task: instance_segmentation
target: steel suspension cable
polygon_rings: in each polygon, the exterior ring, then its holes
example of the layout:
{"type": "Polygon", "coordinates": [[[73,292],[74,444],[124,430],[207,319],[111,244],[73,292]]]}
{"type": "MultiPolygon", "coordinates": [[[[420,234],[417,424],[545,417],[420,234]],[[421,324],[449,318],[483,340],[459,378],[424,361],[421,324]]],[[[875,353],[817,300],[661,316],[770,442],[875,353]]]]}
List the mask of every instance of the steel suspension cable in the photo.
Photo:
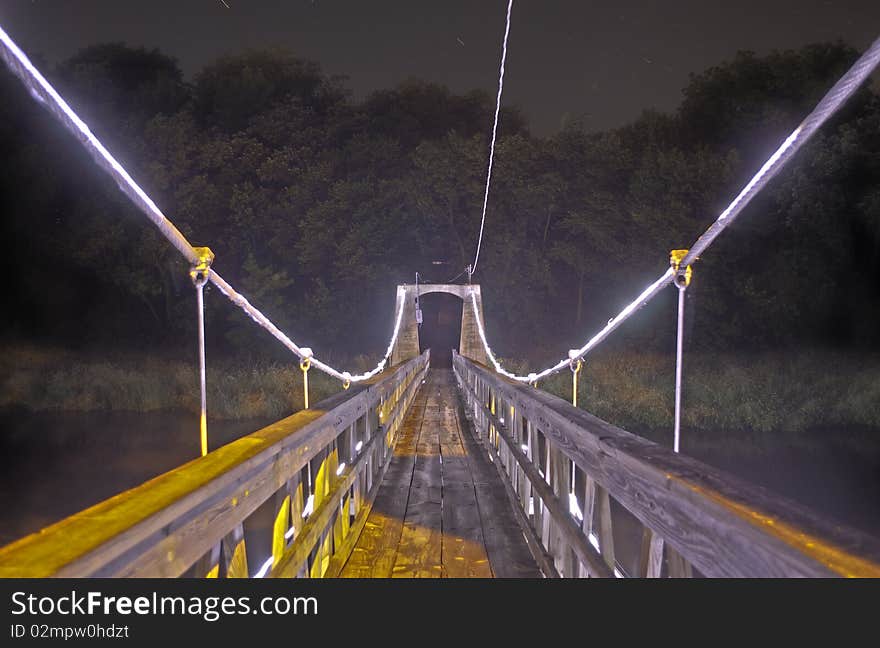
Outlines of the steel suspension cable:
{"type": "Polygon", "coordinates": [[[475,256],[468,272],[469,276],[473,275],[476,271],[480,255],[486,216],[487,206],[493,167],[495,146],[502,94],[507,50],[507,45],[510,28],[511,15],[513,0],[509,0],[507,9],[504,35],[502,45],[502,54],[499,75],[499,80],[494,117],[487,174],[479,233],[475,256]]]}
{"type": "Polygon", "coordinates": [[[862,55],[825,95],[814,109],[786,139],[717,219],[695,242],[682,262],[683,267],[690,266],[740,214],[746,206],[786,164],[829,118],[835,114],[863,83],[880,63],[880,37],[878,37],[862,55]]]}
{"type": "MultiPolygon", "coordinates": [[[[26,55],[0,25],[0,57],[12,73],[21,80],[34,99],[44,107],[64,126],[70,131],[92,156],[96,163],[115,180],[120,189],[142,213],[146,215],[159,231],[181,254],[194,268],[200,261],[199,254],[177,227],[166,217],[154,202],[104,146],[85,123],[35,67],[26,55]]],[[[207,278],[220,292],[241,309],[255,322],[264,328],[302,361],[309,357],[310,350],[295,343],[227,282],[214,269],[208,269],[207,278]]],[[[391,354],[399,332],[403,309],[403,301],[398,299],[396,321],[393,333],[385,355],[372,371],[354,375],[346,371],[341,372],[316,358],[311,358],[311,365],[326,373],[343,381],[357,382],[369,379],[384,369],[391,354]]]]}

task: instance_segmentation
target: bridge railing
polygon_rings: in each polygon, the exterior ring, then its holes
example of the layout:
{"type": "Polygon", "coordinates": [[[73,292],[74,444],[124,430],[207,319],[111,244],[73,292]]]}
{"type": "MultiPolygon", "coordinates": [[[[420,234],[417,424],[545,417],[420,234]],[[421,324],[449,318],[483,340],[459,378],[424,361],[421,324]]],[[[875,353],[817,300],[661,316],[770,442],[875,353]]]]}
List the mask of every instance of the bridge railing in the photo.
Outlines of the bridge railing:
{"type": "Polygon", "coordinates": [[[470,420],[500,475],[531,549],[546,575],[569,577],[595,576],[758,577],[880,576],[880,542],[866,534],[828,522],[795,503],[611,425],[557,397],[503,377],[483,366],[455,353],[454,368],[470,420]]]}
{"type": "Polygon", "coordinates": [[[267,427],[0,549],[0,577],[108,577],[112,576],[155,577],[200,576],[245,577],[262,571],[271,576],[332,576],[340,573],[365,522],[388,464],[398,430],[430,363],[428,351],[420,356],[267,427]],[[247,543],[256,540],[267,547],[268,558],[261,569],[247,563],[247,543]],[[261,512],[264,522],[254,522],[261,512]]]}

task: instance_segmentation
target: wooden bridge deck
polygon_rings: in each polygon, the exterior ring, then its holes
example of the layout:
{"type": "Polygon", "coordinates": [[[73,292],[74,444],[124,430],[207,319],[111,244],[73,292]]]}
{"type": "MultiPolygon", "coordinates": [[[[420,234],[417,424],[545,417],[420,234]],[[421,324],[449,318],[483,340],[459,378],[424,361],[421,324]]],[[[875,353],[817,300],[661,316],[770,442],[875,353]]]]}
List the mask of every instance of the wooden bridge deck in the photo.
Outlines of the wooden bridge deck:
{"type": "Polygon", "coordinates": [[[479,444],[467,429],[467,420],[462,420],[457,387],[451,369],[432,369],[404,422],[393,457],[365,526],[342,572],[341,577],[541,577],[540,572],[528,549],[522,532],[516,521],[498,474],[479,444]]]}

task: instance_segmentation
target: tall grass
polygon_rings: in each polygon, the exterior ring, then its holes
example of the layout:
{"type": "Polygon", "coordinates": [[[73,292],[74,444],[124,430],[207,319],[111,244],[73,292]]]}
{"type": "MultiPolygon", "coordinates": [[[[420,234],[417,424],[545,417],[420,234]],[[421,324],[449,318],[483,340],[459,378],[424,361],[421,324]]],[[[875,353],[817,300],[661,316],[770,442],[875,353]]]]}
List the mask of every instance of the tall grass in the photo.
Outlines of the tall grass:
{"type": "MultiPolygon", "coordinates": [[[[684,432],[697,435],[697,441],[750,443],[757,437],[804,441],[808,432],[822,431],[829,436],[843,430],[850,434],[855,431],[880,438],[880,356],[826,351],[801,351],[759,354],[685,354],[682,425],[684,432]]],[[[585,363],[579,381],[579,406],[616,425],[650,437],[671,440],[674,403],[674,360],[670,356],[632,352],[591,356],[585,363]]],[[[538,386],[566,400],[571,399],[571,374],[566,370],[538,386]]]]}
{"type": "MultiPolygon", "coordinates": [[[[120,410],[144,412],[167,410],[199,411],[198,373],[194,362],[152,358],[146,355],[128,355],[107,360],[91,359],[67,351],[26,348],[6,348],[0,356],[0,407],[23,407],[36,411],[86,412],[120,410]]],[[[208,364],[207,382],[209,415],[214,418],[232,419],[260,417],[283,417],[301,408],[303,403],[302,374],[297,364],[245,363],[213,359],[208,364]]],[[[341,389],[341,384],[314,369],[309,373],[310,401],[315,403],[341,389]]]]}
{"type": "MultiPolygon", "coordinates": [[[[860,429],[864,434],[880,440],[880,356],[826,351],[805,351],[754,355],[689,353],[685,356],[683,426],[686,441],[748,444],[758,438],[797,439],[803,444],[807,431],[824,430],[827,434],[860,429]]],[[[197,373],[194,360],[158,359],[146,354],[132,354],[97,360],[63,350],[14,347],[0,352],[0,407],[20,406],[37,411],[95,411],[124,410],[144,412],[163,410],[197,411],[199,399],[197,373]]],[[[579,405],[599,417],[634,432],[668,443],[671,438],[674,397],[674,364],[669,356],[634,352],[598,353],[586,360],[579,383],[579,405]]],[[[210,417],[230,419],[284,416],[302,407],[302,376],[297,364],[248,363],[211,358],[208,367],[208,404],[210,417]]],[[[340,390],[340,383],[313,369],[309,374],[310,400],[314,403],[340,390]]],[[[565,399],[571,398],[571,372],[565,371],[538,386],[565,399]]],[[[357,370],[367,367],[368,358],[355,358],[350,364],[357,370]]]]}

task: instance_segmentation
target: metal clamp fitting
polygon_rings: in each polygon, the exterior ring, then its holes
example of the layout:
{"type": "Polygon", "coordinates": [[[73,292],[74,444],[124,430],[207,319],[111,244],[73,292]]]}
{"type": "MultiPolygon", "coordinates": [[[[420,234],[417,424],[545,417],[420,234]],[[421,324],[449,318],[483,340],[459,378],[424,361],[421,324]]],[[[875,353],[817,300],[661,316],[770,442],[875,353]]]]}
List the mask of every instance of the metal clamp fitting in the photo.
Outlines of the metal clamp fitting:
{"type": "Polygon", "coordinates": [[[311,359],[313,355],[311,348],[305,347],[301,347],[300,350],[302,357],[300,364],[300,367],[304,372],[309,370],[311,363],[311,359]]]}
{"type": "Polygon", "coordinates": [[[687,255],[689,251],[688,249],[678,249],[670,251],[670,263],[675,273],[674,282],[679,289],[683,289],[690,285],[692,277],[692,267],[689,265],[682,269],[681,263],[687,255]]]}
{"type": "Polygon", "coordinates": [[[583,363],[583,358],[578,356],[578,349],[573,349],[569,351],[569,366],[572,372],[576,374],[581,370],[583,363]]]}
{"type": "Polygon", "coordinates": [[[214,259],[214,254],[209,247],[195,247],[194,250],[198,257],[198,262],[190,268],[190,277],[194,284],[198,287],[204,286],[208,280],[211,266],[214,259]]]}

